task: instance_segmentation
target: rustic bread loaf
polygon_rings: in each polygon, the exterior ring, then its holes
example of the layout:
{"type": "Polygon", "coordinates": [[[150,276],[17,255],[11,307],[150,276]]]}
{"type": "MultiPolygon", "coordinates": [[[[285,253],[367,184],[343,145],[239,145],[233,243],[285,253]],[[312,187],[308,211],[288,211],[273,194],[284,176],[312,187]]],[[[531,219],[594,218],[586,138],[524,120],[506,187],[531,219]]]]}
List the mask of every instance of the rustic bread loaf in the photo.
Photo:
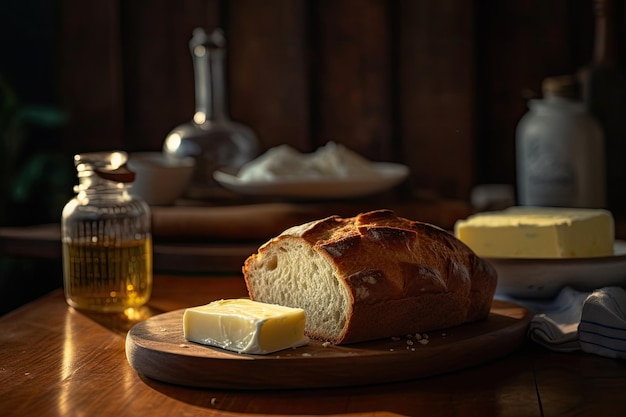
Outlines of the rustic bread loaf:
{"type": "Polygon", "coordinates": [[[290,228],[261,246],[258,251],[246,260],[243,271],[250,298],[259,301],[304,309],[307,315],[305,331],[308,336],[336,344],[349,343],[446,328],[485,318],[489,312],[496,286],[497,277],[494,269],[489,263],[478,257],[465,245],[448,232],[430,224],[399,218],[390,210],[379,210],[361,214],[352,218],[330,217],[290,228]]]}

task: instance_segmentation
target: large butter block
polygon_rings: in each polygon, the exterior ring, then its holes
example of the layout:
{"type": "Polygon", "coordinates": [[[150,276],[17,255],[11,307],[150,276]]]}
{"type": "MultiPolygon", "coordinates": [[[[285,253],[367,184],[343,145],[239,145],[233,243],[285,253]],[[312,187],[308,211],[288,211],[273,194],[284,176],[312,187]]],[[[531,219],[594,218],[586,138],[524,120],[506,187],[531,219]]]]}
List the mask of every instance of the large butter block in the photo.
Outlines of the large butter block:
{"type": "Polygon", "coordinates": [[[306,318],[304,310],[276,305],[257,302],[246,299],[231,299],[229,300],[219,300],[206,305],[186,309],[183,318],[184,337],[190,341],[207,345],[215,346],[240,353],[261,354],[271,353],[287,348],[301,346],[308,343],[309,339],[304,334],[304,327],[306,318]]]}
{"type": "Polygon", "coordinates": [[[609,256],[613,255],[614,233],[614,219],[609,211],[597,209],[534,207],[512,207],[502,211],[477,213],[455,224],[455,236],[469,246],[478,256],[498,258],[576,258],[609,256]]]}

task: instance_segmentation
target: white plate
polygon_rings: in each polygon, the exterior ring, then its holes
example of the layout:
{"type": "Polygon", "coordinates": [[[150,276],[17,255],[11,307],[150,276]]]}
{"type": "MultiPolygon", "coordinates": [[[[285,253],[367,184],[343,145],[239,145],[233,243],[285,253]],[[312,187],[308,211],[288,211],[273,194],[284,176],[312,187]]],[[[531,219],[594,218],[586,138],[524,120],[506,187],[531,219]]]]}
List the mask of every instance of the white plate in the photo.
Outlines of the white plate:
{"type": "Polygon", "coordinates": [[[566,285],[582,291],[589,291],[606,286],[618,285],[626,285],[626,241],[616,241],[614,247],[614,255],[609,257],[556,259],[536,259],[486,258],[495,268],[498,273],[498,280],[497,293],[509,296],[523,298],[549,298],[554,296],[566,285]]]}
{"type": "Polygon", "coordinates": [[[216,171],[213,175],[214,179],[225,188],[240,194],[254,196],[287,197],[305,199],[328,199],[360,197],[373,194],[387,190],[403,181],[409,175],[409,167],[400,164],[377,162],[372,164],[380,175],[373,177],[331,178],[325,179],[284,179],[273,181],[243,181],[236,176],[222,171],[216,171]]]}

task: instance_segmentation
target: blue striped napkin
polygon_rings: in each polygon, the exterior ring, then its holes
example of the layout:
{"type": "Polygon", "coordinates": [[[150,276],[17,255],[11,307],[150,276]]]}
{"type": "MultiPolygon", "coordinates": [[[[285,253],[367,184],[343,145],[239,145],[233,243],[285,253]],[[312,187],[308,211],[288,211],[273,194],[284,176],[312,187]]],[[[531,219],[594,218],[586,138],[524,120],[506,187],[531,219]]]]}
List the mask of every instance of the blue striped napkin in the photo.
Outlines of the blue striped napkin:
{"type": "Polygon", "coordinates": [[[554,299],[548,300],[523,300],[504,298],[526,307],[534,315],[530,322],[528,334],[531,340],[552,350],[564,352],[582,351],[612,358],[626,359],[626,290],[619,287],[606,287],[590,292],[578,291],[570,287],[564,287],[554,299]]]}
{"type": "Polygon", "coordinates": [[[589,295],[582,306],[581,320],[578,329],[580,344],[583,351],[613,358],[626,358],[626,291],[618,287],[607,287],[596,291],[589,295]]]}

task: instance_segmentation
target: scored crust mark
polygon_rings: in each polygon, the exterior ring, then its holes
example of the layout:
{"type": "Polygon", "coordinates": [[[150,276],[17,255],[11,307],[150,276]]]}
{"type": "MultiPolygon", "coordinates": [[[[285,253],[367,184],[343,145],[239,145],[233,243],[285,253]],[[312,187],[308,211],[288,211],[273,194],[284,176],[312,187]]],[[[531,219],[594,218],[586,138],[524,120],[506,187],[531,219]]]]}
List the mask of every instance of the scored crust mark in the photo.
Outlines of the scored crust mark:
{"type": "Polygon", "coordinates": [[[375,269],[364,269],[366,270],[358,271],[344,278],[352,290],[355,301],[370,304],[378,302],[387,297],[385,294],[388,294],[395,291],[393,287],[386,277],[382,270],[375,269]]]}
{"type": "Polygon", "coordinates": [[[311,337],[339,344],[434,330],[484,318],[488,315],[496,284],[496,273],[492,266],[478,257],[466,246],[445,230],[429,224],[400,218],[388,210],[379,210],[348,218],[333,216],[290,228],[261,246],[258,252],[246,260],[243,270],[250,297],[255,300],[303,308],[307,314],[306,334],[311,337]]]}
{"type": "Polygon", "coordinates": [[[324,250],[331,256],[335,258],[340,258],[344,256],[347,252],[357,250],[361,243],[361,240],[359,236],[354,235],[332,241],[332,240],[323,241],[318,244],[324,250]]]}
{"type": "Polygon", "coordinates": [[[380,245],[387,250],[401,250],[413,246],[415,241],[417,238],[417,233],[412,230],[402,229],[397,227],[381,226],[360,226],[358,229],[359,233],[364,237],[380,245]]]}
{"type": "Polygon", "coordinates": [[[403,275],[409,277],[420,277],[420,279],[406,279],[406,285],[403,289],[405,294],[417,296],[426,293],[441,293],[447,291],[447,285],[439,270],[428,265],[405,262],[399,264],[403,271],[403,275]]]}
{"type": "Polygon", "coordinates": [[[409,222],[411,221],[397,217],[393,211],[386,209],[380,209],[382,210],[377,210],[359,214],[354,219],[357,224],[369,224],[386,225],[391,223],[395,224],[409,222]]]}

